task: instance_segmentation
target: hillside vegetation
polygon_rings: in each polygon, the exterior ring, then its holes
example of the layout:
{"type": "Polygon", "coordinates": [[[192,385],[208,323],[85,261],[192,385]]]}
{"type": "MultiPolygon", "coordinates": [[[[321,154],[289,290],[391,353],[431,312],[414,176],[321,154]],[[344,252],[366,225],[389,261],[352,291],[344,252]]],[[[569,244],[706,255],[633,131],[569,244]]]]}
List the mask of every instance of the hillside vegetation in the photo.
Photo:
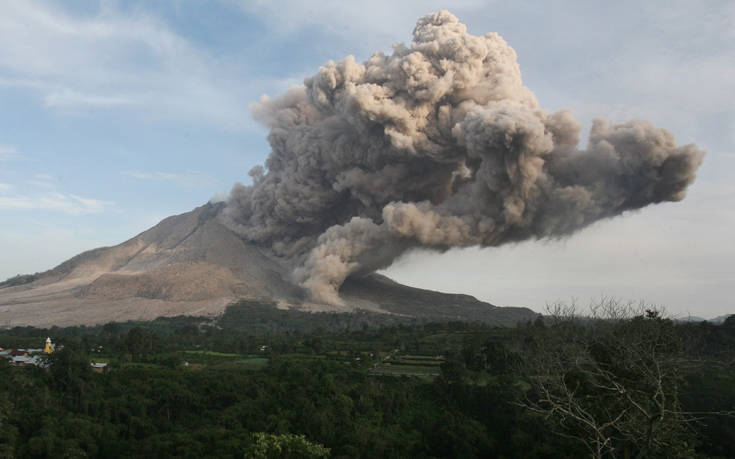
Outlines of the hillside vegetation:
{"type": "Polygon", "coordinates": [[[0,359],[0,457],[275,457],[333,457],[735,457],[735,361],[735,316],[718,325],[703,323],[676,324],[651,310],[612,319],[584,319],[562,313],[504,329],[480,323],[385,323],[383,314],[302,314],[249,304],[231,308],[217,321],[193,317],[168,318],[145,323],[111,323],[103,326],[44,329],[20,327],[0,332],[0,347],[39,347],[48,335],[64,348],[48,357],[49,369],[12,367],[0,359]],[[109,372],[93,374],[89,361],[108,362],[109,372]]]}

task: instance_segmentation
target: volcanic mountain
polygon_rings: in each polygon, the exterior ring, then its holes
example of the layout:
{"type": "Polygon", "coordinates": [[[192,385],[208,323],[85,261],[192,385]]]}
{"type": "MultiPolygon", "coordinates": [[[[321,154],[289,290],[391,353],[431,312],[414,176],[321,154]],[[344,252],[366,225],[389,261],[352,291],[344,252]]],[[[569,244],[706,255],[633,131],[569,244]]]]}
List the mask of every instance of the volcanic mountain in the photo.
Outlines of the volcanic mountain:
{"type": "Polygon", "coordinates": [[[23,325],[47,326],[87,325],[126,320],[150,320],[160,316],[191,315],[215,316],[222,313],[228,304],[243,299],[271,302],[279,307],[315,311],[334,310],[346,312],[361,309],[388,314],[442,320],[468,319],[510,324],[533,317],[535,313],[525,308],[496,307],[467,295],[441,293],[404,286],[378,274],[348,279],[339,292],[346,306],[338,307],[309,302],[300,288],[289,282],[290,267],[283,266],[256,246],[245,241],[222,224],[217,217],[224,205],[209,203],[184,214],[168,217],[152,228],[117,246],[98,248],[82,253],[43,273],[12,278],[0,284],[0,327],[23,325]]]}

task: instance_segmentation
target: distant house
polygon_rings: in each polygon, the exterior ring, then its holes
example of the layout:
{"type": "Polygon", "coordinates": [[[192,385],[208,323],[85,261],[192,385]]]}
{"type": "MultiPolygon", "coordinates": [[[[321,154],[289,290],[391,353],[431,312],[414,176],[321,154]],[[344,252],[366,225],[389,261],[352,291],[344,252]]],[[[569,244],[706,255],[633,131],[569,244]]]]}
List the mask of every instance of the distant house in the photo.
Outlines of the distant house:
{"type": "Polygon", "coordinates": [[[103,362],[99,363],[95,362],[91,362],[90,364],[92,368],[92,371],[100,373],[107,371],[108,364],[103,362]]]}
{"type": "Polygon", "coordinates": [[[11,358],[11,364],[15,366],[25,366],[26,364],[30,364],[32,358],[26,355],[18,355],[11,358]]]}
{"type": "Polygon", "coordinates": [[[20,355],[22,356],[16,356],[11,359],[10,364],[16,366],[24,366],[28,365],[39,366],[45,368],[46,366],[43,360],[42,360],[37,356],[20,355]]]}
{"type": "MultiPolygon", "coordinates": [[[[29,348],[27,349],[21,348],[0,351],[0,358],[6,358],[12,366],[21,366],[32,365],[44,368],[48,367],[48,362],[40,355],[47,350],[39,348],[29,348]]],[[[50,339],[47,339],[46,347],[47,349],[51,345],[51,352],[53,352],[53,347],[50,343],[50,339]]]]}
{"type": "Polygon", "coordinates": [[[14,366],[21,366],[32,365],[44,368],[48,367],[48,361],[40,354],[51,354],[56,349],[50,338],[46,338],[45,348],[21,348],[4,350],[0,347],[0,357],[9,360],[10,364],[14,366]]]}

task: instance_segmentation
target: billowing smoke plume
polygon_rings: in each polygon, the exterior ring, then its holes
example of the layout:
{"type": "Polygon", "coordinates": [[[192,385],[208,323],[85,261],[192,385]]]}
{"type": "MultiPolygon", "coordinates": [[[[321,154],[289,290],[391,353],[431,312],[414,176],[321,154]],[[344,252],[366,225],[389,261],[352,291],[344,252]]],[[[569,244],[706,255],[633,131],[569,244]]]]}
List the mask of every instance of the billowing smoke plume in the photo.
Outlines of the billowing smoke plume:
{"type": "Polygon", "coordinates": [[[496,246],[510,241],[565,236],[595,221],[658,202],[682,200],[705,153],[693,145],[677,146],[671,133],[640,120],[619,124],[594,121],[587,151],[578,149],[580,126],[568,110],[550,114],[539,108],[533,93],[523,86],[515,53],[499,35],[472,36],[452,14],[444,11],[420,18],[415,29],[411,46],[396,45],[392,55],[377,53],[361,65],[350,56],[336,64],[330,61],[301,86],[273,99],[264,98],[253,110],[256,118],[270,127],[269,141],[272,149],[265,166],[251,170],[252,186],[234,185],[222,218],[230,228],[295,266],[294,279],[318,301],[339,304],[338,289],[348,275],[367,273],[386,266],[408,249],[419,247],[441,250],[459,246],[496,246]]]}

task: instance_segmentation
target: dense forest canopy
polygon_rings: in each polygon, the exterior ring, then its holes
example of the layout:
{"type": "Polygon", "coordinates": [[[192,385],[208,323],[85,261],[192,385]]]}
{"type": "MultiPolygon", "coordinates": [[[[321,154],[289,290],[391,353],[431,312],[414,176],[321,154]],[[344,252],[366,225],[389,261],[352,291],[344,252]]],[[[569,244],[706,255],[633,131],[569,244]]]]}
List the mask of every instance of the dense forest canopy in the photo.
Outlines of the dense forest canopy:
{"type": "Polygon", "coordinates": [[[0,457],[637,457],[733,457],[735,432],[735,315],[720,325],[705,323],[675,323],[650,310],[606,320],[557,314],[508,329],[477,323],[392,323],[371,314],[310,314],[277,310],[269,305],[244,303],[233,306],[217,321],[193,317],[162,319],[147,323],[110,323],[103,326],[59,329],[14,328],[0,332],[0,347],[40,347],[48,335],[56,341],[58,350],[47,358],[48,367],[14,367],[0,358],[0,457]],[[104,373],[93,373],[90,361],[109,363],[104,373]]]}

